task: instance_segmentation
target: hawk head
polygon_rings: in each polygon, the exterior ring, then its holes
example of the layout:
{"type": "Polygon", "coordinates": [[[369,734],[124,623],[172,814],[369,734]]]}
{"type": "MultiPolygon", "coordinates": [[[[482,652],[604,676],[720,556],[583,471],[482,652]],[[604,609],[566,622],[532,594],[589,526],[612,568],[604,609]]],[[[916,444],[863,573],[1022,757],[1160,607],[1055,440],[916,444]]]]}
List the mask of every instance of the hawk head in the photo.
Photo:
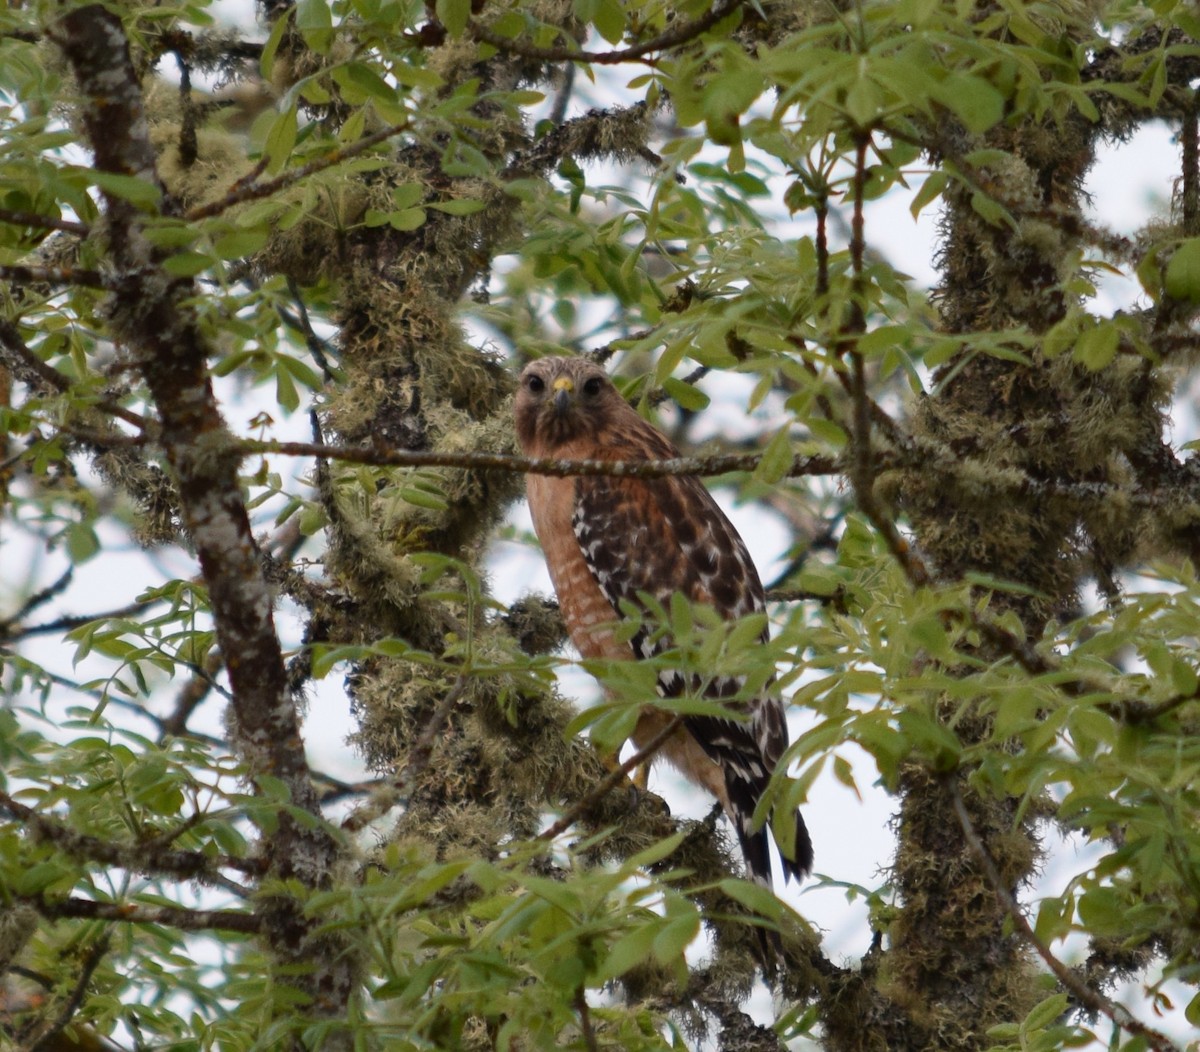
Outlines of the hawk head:
{"type": "Polygon", "coordinates": [[[625,412],[632,412],[605,373],[598,365],[583,357],[548,357],[531,362],[521,373],[515,404],[515,417],[517,437],[524,453],[535,456],[553,456],[562,445],[583,439],[596,439],[602,430],[625,412]]]}

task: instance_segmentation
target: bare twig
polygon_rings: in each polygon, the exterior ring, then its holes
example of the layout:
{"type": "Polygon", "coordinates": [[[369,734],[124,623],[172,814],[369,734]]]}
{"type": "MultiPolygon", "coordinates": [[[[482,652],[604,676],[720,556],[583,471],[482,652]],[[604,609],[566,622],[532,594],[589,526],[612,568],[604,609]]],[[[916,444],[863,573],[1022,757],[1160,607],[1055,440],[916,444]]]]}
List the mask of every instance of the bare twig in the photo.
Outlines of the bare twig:
{"type": "Polygon", "coordinates": [[[598,1052],[599,1048],[595,1031],[590,1014],[590,1010],[586,997],[586,989],[582,984],[576,989],[575,998],[575,1007],[579,1017],[580,1029],[584,1039],[585,1047],[589,1052],[598,1052]]]}
{"type": "Polygon", "coordinates": [[[22,211],[4,208],[0,208],[0,222],[18,226],[62,231],[85,237],[89,234],[90,228],[85,224],[69,220],[22,211]]]}
{"type": "Polygon", "coordinates": [[[78,286],[109,290],[115,287],[118,282],[117,278],[104,275],[98,271],[81,268],[16,264],[0,264],[0,279],[7,280],[19,285],[44,284],[54,286],[78,286]]]}
{"type": "Polygon", "coordinates": [[[1089,1010],[1106,1016],[1117,1026],[1142,1038],[1158,1052],[1179,1052],[1178,1047],[1169,1038],[1133,1017],[1125,1007],[1111,1000],[1085,983],[1071,969],[1061,962],[1039,938],[1006,885],[994,860],[976,830],[962,797],[956,775],[950,775],[944,781],[956,815],[968,845],[978,862],[999,903],[1025,941],[1035,950],[1062,985],[1079,1003],[1089,1010]]]}
{"type": "Polygon", "coordinates": [[[39,607],[52,600],[68,588],[73,579],[75,566],[71,564],[59,578],[44,588],[36,592],[23,602],[19,609],[10,617],[0,621],[0,639],[11,639],[10,627],[39,607]]]}
{"type": "Polygon", "coordinates": [[[89,984],[94,973],[108,951],[110,943],[107,934],[102,934],[88,950],[79,969],[79,974],[69,996],[55,1019],[37,1033],[33,1040],[27,1042],[33,1050],[55,1048],[60,1046],[76,1048],[76,1042],[56,1042],[52,1039],[64,1030],[81,1007],[89,984]]]}
{"type": "Polygon", "coordinates": [[[246,201],[264,199],[319,172],[347,161],[407,131],[410,126],[408,120],[390,126],[345,146],[341,146],[306,164],[286,171],[273,179],[260,183],[256,181],[261,168],[240,180],[220,199],[192,209],[183,217],[191,222],[219,215],[236,205],[246,201]]]}
{"type": "Polygon", "coordinates": [[[257,913],[232,910],[210,909],[193,909],[163,906],[150,906],[126,902],[102,902],[74,897],[50,900],[37,896],[13,896],[16,901],[25,902],[49,919],[80,919],[169,926],[188,931],[222,930],[257,936],[264,928],[264,921],[257,913]]]}
{"type": "Polygon", "coordinates": [[[334,371],[329,361],[326,342],[317,335],[314,329],[300,288],[294,277],[288,276],[287,285],[297,309],[297,317],[294,322],[290,319],[285,319],[296,326],[303,336],[310,353],[321,369],[324,377],[327,381],[335,379],[334,371]]]}
{"type": "Polygon", "coordinates": [[[629,772],[652,758],[671,736],[683,725],[684,717],[677,714],[648,743],[612,771],[547,829],[540,834],[537,839],[547,841],[552,840],[563,833],[581,816],[592,808],[615,787],[628,778],[629,772]]]}
{"type": "Polygon", "coordinates": [[[698,18],[675,27],[650,40],[627,48],[604,52],[587,51],[566,47],[540,47],[524,44],[495,32],[473,20],[468,24],[468,32],[478,40],[489,44],[505,53],[519,54],[523,57],[552,62],[574,62],[598,64],[617,64],[637,59],[654,52],[670,49],[695,39],[737,10],[744,0],[717,0],[707,13],[698,18]]]}
{"type": "Polygon", "coordinates": [[[168,736],[183,736],[188,734],[187,722],[196,709],[212,691],[215,685],[215,678],[219,671],[222,663],[219,651],[213,650],[207,655],[202,669],[195,671],[176,696],[175,704],[170,715],[160,722],[160,736],[164,738],[168,736]]]}
{"type": "Polygon", "coordinates": [[[6,792],[0,790],[0,810],[25,826],[40,839],[51,841],[67,854],[80,860],[116,866],[135,872],[184,879],[201,879],[220,876],[219,870],[225,868],[253,876],[261,875],[266,870],[263,860],[168,848],[143,841],[123,844],[77,832],[58,820],[48,817],[17,801],[6,792]]]}

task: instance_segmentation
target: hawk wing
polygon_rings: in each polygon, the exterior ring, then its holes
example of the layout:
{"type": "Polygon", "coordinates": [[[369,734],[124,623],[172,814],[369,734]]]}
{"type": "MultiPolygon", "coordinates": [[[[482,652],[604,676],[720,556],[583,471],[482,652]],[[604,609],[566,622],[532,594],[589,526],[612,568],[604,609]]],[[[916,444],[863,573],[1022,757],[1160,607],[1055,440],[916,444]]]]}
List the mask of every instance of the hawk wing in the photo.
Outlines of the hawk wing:
{"type": "MultiPolygon", "coordinates": [[[[646,593],[667,608],[675,591],[695,602],[711,605],[725,620],[738,618],[765,609],[765,596],[758,574],[740,536],[700,480],[686,475],[652,480],[594,476],[577,478],[573,529],[587,566],[614,609],[619,611],[623,600],[644,609],[639,593],[646,593]]],[[[753,700],[734,703],[750,717],[744,721],[705,716],[686,716],[685,727],[724,774],[735,825],[753,875],[769,884],[769,858],[766,828],[754,830],[752,816],[775,765],[788,743],[782,703],[766,692],[753,700]]],[[[644,659],[656,655],[671,644],[645,625],[630,640],[636,655],[644,659]]],[[[734,698],[744,685],[738,677],[711,677],[704,686],[706,697],[734,698]]],[[[663,670],[657,679],[663,697],[678,697],[689,685],[678,670],[663,670]]],[[[812,862],[806,834],[797,842],[796,860],[783,859],[786,870],[799,878],[812,862]]]]}

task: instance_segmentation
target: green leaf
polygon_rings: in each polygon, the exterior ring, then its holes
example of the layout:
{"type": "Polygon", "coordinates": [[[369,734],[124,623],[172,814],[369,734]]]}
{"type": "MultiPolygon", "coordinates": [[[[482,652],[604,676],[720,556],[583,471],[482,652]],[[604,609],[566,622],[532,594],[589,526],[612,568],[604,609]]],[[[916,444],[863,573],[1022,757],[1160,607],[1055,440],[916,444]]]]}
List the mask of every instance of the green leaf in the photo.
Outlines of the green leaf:
{"type": "Polygon", "coordinates": [[[120,198],[146,211],[156,210],[160,203],[162,194],[161,189],[157,184],[151,181],[132,176],[96,170],[90,172],[91,181],[107,194],[120,198]]]}
{"type": "Polygon", "coordinates": [[[477,198],[462,198],[438,202],[428,202],[425,207],[451,215],[462,216],[474,214],[481,211],[487,207],[486,202],[477,198]]]}
{"type": "Polygon", "coordinates": [[[867,77],[863,76],[855,80],[847,94],[845,104],[848,115],[860,128],[871,127],[878,117],[882,100],[880,91],[877,85],[867,77]]]}
{"type": "Polygon", "coordinates": [[[1092,936],[1120,935],[1126,928],[1126,921],[1125,917],[1127,905],[1111,887],[1092,887],[1080,897],[1077,906],[1080,918],[1092,936]]]}
{"type": "Polygon", "coordinates": [[[1007,225],[1011,227],[1015,226],[1013,219],[1006,209],[998,202],[992,198],[980,192],[975,192],[970,199],[971,207],[988,223],[996,226],[1007,225]]]}
{"type": "Polygon", "coordinates": [[[164,271],[172,276],[183,278],[192,277],[202,272],[213,265],[213,260],[210,256],[196,252],[182,252],[173,255],[164,260],[162,266],[164,271]]]}
{"type": "Polygon", "coordinates": [[[218,238],[214,245],[214,250],[219,258],[228,260],[239,259],[255,254],[264,246],[268,239],[268,234],[267,230],[249,229],[232,231],[218,238]]]}
{"type": "Polygon", "coordinates": [[[471,11],[471,0],[436,0],[436,14],[439,21],[444,25],[451,37],[457,38],[462,36],[468,23],[471,11]]]}
{"type": "Polygon", "coordinates": [[[1023,1034],[1042,1029],[1056,1020],[1066,1011],[1069,1002],[1066,993],[1056,993],[1039,1002],[1028,1014],[1020,1026],[1020,1032],[1023,1034]]]}
{"type": "Polygon", "coordinates": [[[1194,1026],[1200,1027],[1200,994],[1198,994],[1191,999],[1185,1009],[1185,1019],[1194,1026]]]}
{"type": "Polygon", "coordinates": [[[710,403],[709,397],[697,388],[692,385],[673,377],[666,377],[662,382],[663,389],[682,409],[693,411],[699,411],[705,409],[710,403]]]}
{"type": "Polygon", "coordinates": [[[415,230],[422,226],[427,218],[427,212],[422,208],[411,208],[398,212],[389,213],[388,222],[395,230],[405,232],[415,230]]]}
{"type": "Polygon", "coordinates": [[[292,378],[286,369],[278,368],[275,371],[276,388],[275,395],[278,404],[290,413],[295,411],[299,406],[299,394],[292,378]]]}
{"type": "Polygon", "coordinates": [[[642,965],[652,956],[654,943],[661,920],[654,918],[652,922],[640,926],[616,941],[598,968],[598,972],[601,977],[614,978],[642,965]]]}
{"type": "Polygon", "coordinates": [[[1194,303],[1200,302],[1200,238],[1190,238],[1183,241],[1178,245],[1167,264],[1165,278],[1165,291],[1169,297],[1194,303]]]}
{"type": "Polygon", "coordinates": [[[732,878],[727,878],[719,882],[717,886],[730,897],[756,914],[767,919],[776,920],[780,917],[784,907],[774,893],[770,890],[750,881],[732,878]]]}
{"type": "Polygon", "coordinates": [[[768,485],[774,485],[786,476],[794,462],[794,454],[790,437],[790,428],[786,426],[778,430],[766,447],[754,472],[754,478],[768,485]]]}
{"type": "Polygon", "coordinates": [[[626,28],[626,18],[625,13],[619,0],[595,0],[590,20],[605,41],[612,45],[617,45],[623,40],[626,28]]]}
{"type": "Polygon", "coordinates": [[[331,12],[327,0],[297,0],[295,12],[295,24],[308,47],[319,54],[327,54],[333,39],[333,25],[331,12]]]}
{"type": "Polygon", "coordinates": [[[352,62],[336,67],[331,71],[335,81],[344,88],[355,88],[362,92],[364,96],[377,99],[390,105],[396,101],[396,91],[370,66],[361,62],[352,62]]]}
{"type": "Polygon", "coordinates": [[[973,134],[981,134],[991,128],[1003,118],[1006,100],[1005,96],[987,80],[974,74],[952,73],[941,84],[935,94],[936,99],[953,112],[973,134]]]}
{"type": "Polygon", "coordinates": [[[915,220],[924,208],[939,197],[945,189],[950,178],[945,171],[939,170],[933,172],[925,179],[915,195],[910,205],[910,212],[915,220]]]}
{"type": "Polygon", "coordinates": [[[672,919],[658,932],[652,943],[653,954],[660,963],[667,964],[681,959],[686,949],[698,936],[700,928],[699,914],[693,910],[688,914],[672,919]]]}
{"type": "Polygon", "coordinates": [[[273,122],[268,132],[264,146],[264,153],[268,159],[267,171],[276,174],[284,167],[295,145],[298,130],[297,107],[293,104],[287,111],[278,115],[273,122]]]}
{"type": "Polygon", "coordinates": [[[1101,322],[1081,332],[1073,351],[1073,358],[1092,371],[1098,371],[1109,365],[1117,353],[1120,337],[1120,331],[1116,325],[1106,322],[1101,322]]]}
{"type": "Polygon", "coordinates": [[[412,505],[438,512],[445,512],[449,506],[444,496],[439,493],[414,484],[414,485],[400,487],[399,494],[403,500],[412,505]]]}
{"type": "Polygon", "coordinates": [[[74,523],[67,527],[65,534],[66,550],[73,564],[84,563],[99,551],[99,541],[92,527],[85,523],[74,523]]]}
{"type": "Polygon", "coordinates": [[[264,46],[260,60],[260,71],[264,80],[268,83],[272,82],[272,76],[276,54],[283,38],[291,24],[288,18],[280,17],[275,20],[268,40],[264,46]]]}

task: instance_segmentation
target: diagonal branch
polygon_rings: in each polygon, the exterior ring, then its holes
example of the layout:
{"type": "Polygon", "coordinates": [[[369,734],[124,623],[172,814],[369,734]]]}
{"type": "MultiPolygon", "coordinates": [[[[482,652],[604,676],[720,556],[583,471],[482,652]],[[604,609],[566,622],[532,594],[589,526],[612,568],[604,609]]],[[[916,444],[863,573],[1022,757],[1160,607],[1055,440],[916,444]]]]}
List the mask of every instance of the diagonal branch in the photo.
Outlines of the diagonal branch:
{"type": "Polygon", "coordinates": [[[676,715],[645,745],[612,771],[547,829],[539,835],[538,840],[550,841],[563,833],[580,817],[593,807],[616,786],[626,779],[632,770],[651,759],[683,724],[684,716],[676,715]]]}
{"type": "Polygon", "coordinates": [[[1035,950],[1062,985],[1078,1002],[1089,1010],[1106,1016],[1117,1026],[1141,1038],[1157,1052],[1179,1052],[1179,1048],[1169,1038],[1133,1017],[1125,1007],[1111,1000],[1085,983],[1068,967],[1056,957],[1038,937],[1005,883],[996,864],[975,828],[954,776],[949,776],[944,782],[966,841],[977,860],[997,899],[1016,929],[1030,946],[1035,950]]]}
{"type": "Polygon", "coordinates": [[[75,234],[84,237],[88,235],[90,229],[86,224],[25,211],[0,208],[0,222],[18,226],[39,229],[56,230],[75,234]]]}
{"type": "Polygon", "coordinates": [[[219,215],[238,204],[248,201],[266,198],[299,182],[316,173],[345,162],[405,132],[410,127],[409,122],[405,121],[387,127],[345,146],[341,146],[304,165],[289,170],[272,179],[260,183],[256,180],[262,169],[256,169],[249,177],[239,181],[220,199],[191,209],[183,217],[190,222],[219,215]]]}
{"type": "Polygon", "coordinates": [[[723,20],[736,12],[745,0],[718,0],[704,15],[666,31],[649,40],[627,48],[604,52],[585,51],[567,47],[550,48],[524,44],[496,32],[472,20],[467,31],[478,40],[493,46],[503,53],[517,54],[523,57],[551,62],[574,62],[598,64],[618,64],[634,60],[658,51],[664,51],[694,40],[723,20]]]}
{"type": "Polygon", "coordinates": [[[255,936],[263,931],[265,924],[264,919],[256,913],[232,910],[212,909],[191,909],[167,906],[153,906],[127,902],[103,902],[75,897],[63,899],[51,899],[40,896],[14,896],[14,900],[26,903],[47,919],[79,919],[167,926],[187,931],[226,931],[255,936]]]}
{"type": "Polygon", "coordinates": [[[122,844],[77,832],[60,821],[48,817],[17,801],[6,792],[0,790],[0,813],[5,813],[24,825],[37,837],[54,843],[67,854],[79,860],[117,866],[149,875],[216,882],[221,868],[231,869],[250,875],[260,875],[264,869],[263,860],[222,855],[211,856],[203,852],[164,848],[154,849],[147,843],[122,844]]]}

